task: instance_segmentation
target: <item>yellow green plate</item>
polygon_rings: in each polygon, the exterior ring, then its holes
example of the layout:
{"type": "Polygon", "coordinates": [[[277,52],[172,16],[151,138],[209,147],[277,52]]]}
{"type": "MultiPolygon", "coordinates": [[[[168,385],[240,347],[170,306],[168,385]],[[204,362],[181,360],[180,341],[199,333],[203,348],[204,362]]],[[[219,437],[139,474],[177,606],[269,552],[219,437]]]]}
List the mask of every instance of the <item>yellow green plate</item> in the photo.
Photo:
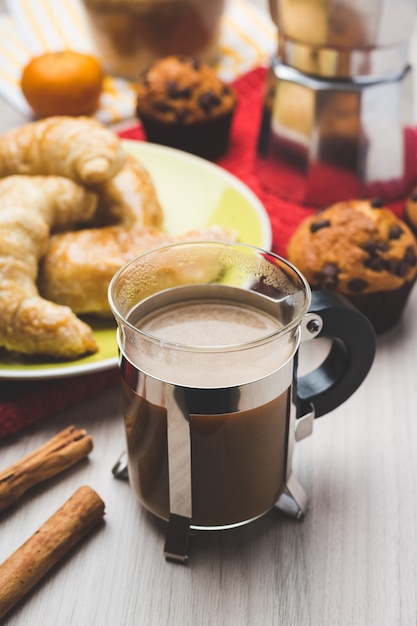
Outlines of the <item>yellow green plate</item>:
{"type": "MultiPolygon", "coordinates": [[[[178,234],[191,229],[217,224],[236,230],[240,241],[269,250],[272,243],[271,227],[265,208],[253,192],[241,181],[221,168],[210,162],[181,151],[145,142],[124,140],[123,145],[126,151],[138,158],[145,166],[153,179],[164,213],[164,229],[169,233],[178,234]]],[[[0,378],[21,379],[40,379],[64,377],[90,373],[111,368],[117,365],[117,346],[115,334],[115,324],[112,319],[83,318],[92,326],[99,349],[98,353],[75,361],[58,363],[53,361],[0,355],[0,378]]]]}

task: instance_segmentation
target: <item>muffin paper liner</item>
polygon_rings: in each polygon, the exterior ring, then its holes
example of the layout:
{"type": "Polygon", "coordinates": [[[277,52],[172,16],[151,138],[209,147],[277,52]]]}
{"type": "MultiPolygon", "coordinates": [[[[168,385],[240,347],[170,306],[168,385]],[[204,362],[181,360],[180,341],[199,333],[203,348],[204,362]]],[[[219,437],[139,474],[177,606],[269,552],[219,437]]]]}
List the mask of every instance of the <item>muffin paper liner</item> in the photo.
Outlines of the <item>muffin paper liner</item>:
{"type": "Polygon", "coordinates": [[[378,292],[376,293],[348,296],[349,301],[369,319],[373,325],[376,333],[379,335],[387,331],[399,322],[405,308],[407,301],[416,279],[412,281],[405,282],[403,286],[395,290],[378,292]]]}
{"type": "Polygon", "coordinates": [[[225,154],[229,144],[230,131],[234,110],[228,113],[209,120],[187,124],[173,123],[167,123],[145,116],[141,115],[140,118],[147,140],[151,142],[179,149],[207,159],[214,160],[225,154]]]}

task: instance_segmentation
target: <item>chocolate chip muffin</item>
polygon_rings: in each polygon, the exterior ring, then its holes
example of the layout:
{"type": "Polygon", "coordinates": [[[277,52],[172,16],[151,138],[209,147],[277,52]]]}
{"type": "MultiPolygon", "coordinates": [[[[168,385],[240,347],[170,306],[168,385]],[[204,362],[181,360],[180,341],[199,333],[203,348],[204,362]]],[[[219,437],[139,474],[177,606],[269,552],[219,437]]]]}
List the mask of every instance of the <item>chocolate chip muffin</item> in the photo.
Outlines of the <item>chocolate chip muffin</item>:
{"type": "Polygon", "coordinates": [[[344,296],[370,319],[377,333],[385,332],[399,320],[417,276],[417,241],[408,226],[379,201],[353,200],[335,204],[321,212],[304,219],[290,239],[287,252],[288,259],[303,273],[313,289],[336,291],[344,296]]]}
{"type": "Polygon", "coordinates": [[[141,122],[148,141],[181,149],[214,161],[227,151],[232,120],[237,102],[236,94],[231,86],[221,81],[213,69],[196,57],[170,56],[155,62],[142,76],[137,87],[137,116],[141,122]]]}

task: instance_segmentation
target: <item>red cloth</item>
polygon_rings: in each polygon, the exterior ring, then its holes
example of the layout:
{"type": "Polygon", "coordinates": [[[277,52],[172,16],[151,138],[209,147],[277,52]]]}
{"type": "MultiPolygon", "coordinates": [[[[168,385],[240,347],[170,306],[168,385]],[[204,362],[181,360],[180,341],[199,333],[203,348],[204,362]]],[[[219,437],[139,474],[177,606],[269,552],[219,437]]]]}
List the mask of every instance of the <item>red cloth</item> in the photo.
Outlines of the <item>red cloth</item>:
{"type": "MultiPolygon", "coordinates": [[[[219,165],[243,181],[258,197],[262,201],[270,219],[273,237],[272,250],[282,256],[286,256],[286,249],[289,237],[300,221],[318,209],[283,200],[275,193],[266,189],[259,179],[259,163],[256,158],[256,147],[260,125],[266,72],[266,68],[256,68],[235,81],[234,85],[238,94],[239,101],[232,127],[230,146],[226,155],[217,161],[219,165]]],[[[144,133],[138,124],[118,134],[122,137],[128,139],[144,140],[144,133]]],[[[402,215],[404,200],[389,205],[398,215],[402,215]]],[[[349,185],[349,181],[339,175],[336,184],[349,185]]],[[[296,186],[297,182],[293,177],[289,178],[288,185],[296,186]]],[[[334,175],[334,170],[329,177],[322,176],[326,182],[334,175]]]]}
{"type": "Polygon", "coordinates": [[[15,434],[27,427],[53,416],[66,408],[74,406],[87,399],[95,396],[110,387],[120,382],[120,374],[118,369],[114,369],[93,374],[68,378],[43,381],[22,381],[4,380],[0,381],[0,440],[15,434]]]}
{"type": "MultiPolygon", "coordinates": [[[[257,68],[236,81],[235,86],[239,96],[239,104],[233,124],[229,152],[219,160],[218,164],[245,182],[260,199],[263,203],[269,216],[273,234],[273,250],[284,257],[289,236],[304,217],[316,210],[283,200],[275,194],[264,189],[258,178],[256,158],[256,145],[260,122],[265,76],[265,68],[257,68]]],[[[44,419],[48,418],[67,407],[73,406],[101,392],[109,386],[114,385],[120,380],[118,370],[84,376],[46,381],[0,381],[0,440],[44,419]]],[[[144,136],[140,125],[136,125],[118,134],[124,138],[143,140],[144,136]]],[[[401,201],[389,206],[400,215],[405,202],[401,201]]],[[[289,184],[297,184],[290,180],[289,184]]]]}

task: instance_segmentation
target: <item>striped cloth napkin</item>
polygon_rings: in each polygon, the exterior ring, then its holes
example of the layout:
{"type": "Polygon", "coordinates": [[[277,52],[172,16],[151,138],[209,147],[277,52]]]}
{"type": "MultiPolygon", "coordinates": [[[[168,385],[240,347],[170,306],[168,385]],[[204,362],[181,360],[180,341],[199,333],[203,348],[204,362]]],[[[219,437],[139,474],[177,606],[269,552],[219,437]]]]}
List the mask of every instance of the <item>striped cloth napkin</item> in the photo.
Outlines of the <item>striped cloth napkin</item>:
{"type": "MultiPolygon", "coordinates": [[[[30,121],[33,115],[20,90],[20,78],[22,69],[31,57],[47,51],[54,51],[68,48],[87,53],[95,52],[88,28],[83,7],[80,0],[6,0],[7,14],[0,17],[0,96],[30,121]]],[[[276,48],[276,28],[268,15],[246,0],[229,0],[222,20],[220,37],[217,53],[219,59],[217,70],[223,80],[231,82],[251,69],[268,64],[276,48]]],[[[127,80],[115,77],[107,76],[104,83],[104,88],[99,107],[94,115],[105,124],[113,124],[134,118],[135,102],[135,85],[127,80]]]]}

